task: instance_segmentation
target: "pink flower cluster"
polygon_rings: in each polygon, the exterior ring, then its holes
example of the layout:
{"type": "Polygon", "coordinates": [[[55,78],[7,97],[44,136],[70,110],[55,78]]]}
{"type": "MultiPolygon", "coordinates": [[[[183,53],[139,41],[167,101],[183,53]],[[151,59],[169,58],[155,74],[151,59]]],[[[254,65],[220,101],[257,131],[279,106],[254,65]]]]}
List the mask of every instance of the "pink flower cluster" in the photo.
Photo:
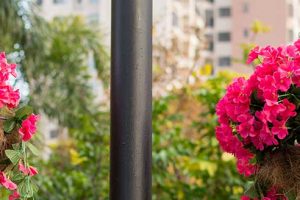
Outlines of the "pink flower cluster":
{"type": "MultiPolygon", "coordinates": [[[[22,122],[22,126],[19,130],[20,135],[22,136],[22,140],[24,141],[28,141],[33,135],[36,131],[36,123],[39,117],[40,116],[32,114],[28,117],[22,122]]],[[[7,178],[4,172],[0,172],[0,184],[9,190],[14,191],[9,197],[9,200],[13,200],[21,198],[17,190],[17,185],[7,178]]],[[[37,174],[38,174],[38,170],[35,167],[31,166],[25,167],[21,161],[20,161],[18,165],[19,171],[23,173],[24,175],[29,176],[33,176],[37,174]]]]}
{"type": "Polygon", "coordinates": [[[37,174],[38,174],[38,170],[34,167],[32,166],[26,167],[21,163],[23,162],[19,162],[19,166],[17,167],[19,167],[19,171],[20,171],[25,175],[33,176],[37,174]]]}
{"type": "MultiPolygon", "coordinates": [[[[0,109],[6,106],[10,109],[16,108],[18,106],[20,99],[20,95],[18,90],[14,90],[12,86],[7,83],[11,75],[15,77],[17,76],[16,71],[16,64],[8,64],[5,53],[0,52],[0,109]]],[[[40,116],[34,114],[30,114],[26,119],[22,121],[21,126],[19,129],[19,133],[21,138],[23,142],[30,140],[35,133],[37,128],[36,129],[36,124],[40,116]]],[[[0,171],[0,184],[7,189],[13,191],[11,195],[9,196],[9,200],[13,200],[21,198],[21,197],[17,190],[18,188],[17,184],[13,183],[6,175],[5,173],[0,171]]],[[[33,176],[39,173],[36,168],[28,165],[28,163],[24,165],[21,158],[18,167],[20,172],[21,172],[26,176],[33,176]]]]}
{"type": "Polygon", "coordinates": [[[21,136],[23,141],[25,141],[25,142],[31,139],[31,137],[35,134],[37,127],[36,129],[36,124],[39,118],[39,116],[34,114],[31,114],[28,118],[23,121],[22,124],[21,128],[19,129],[19,133],[21,136]]]}
{"type": "MultiPolygon", "coordinates": [[[[278,193],[275,187],[273,187],[269,189],[266,195],[267,196],[262,197],[261,200],[288,200],[288,198],[283,194],[278,193]]],[[[241,200],[260,200],[257,198],[251,198],[247,196],[243,196],[242,195],[241,200]]]]}
{"type": "Polygon", "coordinates": [[[248,79],[242,78],[238,78],[228,87],[225,95],[218,103],[216,109],[219,125],[216,129],[216,136],[223,150],[234,155],[237,159],[237,168],[240,173],[249,176],[255,173],[256,166],[253,160],[255,153],[251,151],[251,147],[263,152],[266,147],[277,146],[288,136],[289,132],[287,125],[288,120],[289,120],[297,115],[295,101],[299,101],[298,96],[292,91],[300,87],[300,39],[292,45],[275,48],[268,46],[264,48],[255,47],[249,54],[248,63],[250,63],[257,59],[261,62],[256,67],[255,71],[248,79]]]}
{"type": "Polygon", "coordinates": [[[7,61],[6,56],[4,52],[0,52],[0,108],[6,106],[10,108],[14,108],[18,106],[20,98],[19,90],[14,90],[12,86],[7,83],[9,79],[10,74],[11,75],[15,77],[17,76],[16,71],[16,64],[9,64],[7,61]]]}

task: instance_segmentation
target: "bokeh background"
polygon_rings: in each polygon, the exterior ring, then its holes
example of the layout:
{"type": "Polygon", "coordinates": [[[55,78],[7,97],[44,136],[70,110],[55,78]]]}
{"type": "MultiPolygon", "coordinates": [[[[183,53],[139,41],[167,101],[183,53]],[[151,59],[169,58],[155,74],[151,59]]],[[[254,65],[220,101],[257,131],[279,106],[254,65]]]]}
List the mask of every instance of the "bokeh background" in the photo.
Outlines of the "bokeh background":
{"type": "MultiPolygon", "coordinates": [[[[227,85],[237,76],[246,76],[253,71],[253,66],[244,63],[250,49],[257,45],[280,45],[290,43],[297,39],[300,28],[300,1],[296,0],[154,0],[153,13],[153,181],[153,200],[237,200],[246,189],[249,183],[236,173],[235,162],[232,156],[221,152],[214,136],[214,129],[216,125],[215,106],[224,93],[227,85]]],[[[18,71],[20,78],[14,83],[22,92],[22,102],[29,102],[42,117],[35,141],[41,152],[39,158],[34,158],[35,164],[39,169],[41,175],[37,177],[39,191],[35,199],[50,200],[109,200],[109,104],[111,0],[0,0],[0,51],[6,51],[10,61],[18,63],[18,71]]]]}

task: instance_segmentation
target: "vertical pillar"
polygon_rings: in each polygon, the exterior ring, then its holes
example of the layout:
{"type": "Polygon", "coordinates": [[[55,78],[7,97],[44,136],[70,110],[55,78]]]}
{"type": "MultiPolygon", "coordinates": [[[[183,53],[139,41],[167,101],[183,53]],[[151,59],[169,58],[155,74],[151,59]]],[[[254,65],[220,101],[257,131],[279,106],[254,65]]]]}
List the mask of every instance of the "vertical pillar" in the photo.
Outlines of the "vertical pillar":
{"type": "Polygon", "coordinates": [[[152,107],[152,0],[112,0],[112,16],[111,75],[111,153],[110,157],[111,161],[110,182],[110,200],[151,200],[151,145],[152,123],[151,119],[152,107]]]}

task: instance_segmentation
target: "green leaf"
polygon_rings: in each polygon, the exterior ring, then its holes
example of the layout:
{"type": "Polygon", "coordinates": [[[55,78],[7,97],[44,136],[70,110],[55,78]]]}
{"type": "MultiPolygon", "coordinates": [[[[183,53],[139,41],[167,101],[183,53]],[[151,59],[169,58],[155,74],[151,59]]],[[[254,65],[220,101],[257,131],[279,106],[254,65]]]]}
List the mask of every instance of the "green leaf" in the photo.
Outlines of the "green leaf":
{"type": "Polygon", "coordinates": [[[285,193],[285,194],[287,197],[287,198],[292,200],[293,199],[297,199],[295,194],[294,193],[290,191],[290,192],[285,193]]]}
{"type": "Polygon", "coordinates": [[[13,111],[9,109],[5,106],[6,107],[2,107],[0,110],[0,116],[7,118],[13,117],[14,115],[13,111]]]}
{"type": "Polygon", "coordinates": [[[14,128],[16,124],[16,122],[14,118],[13,118],[6,120],[4,123],[4,131],[7,133],[11,133],[11,132],[14,128]]]}
{"type": "Polygon", "coordinates": [[[39,156],[40,154],[39,150],[32,144],[31,143],[27,143],[27,146],[34,155],[39,156]]]}
{"type": "Polygon", "coordinates": [[[22,120],[24,119],[29,115],[33,113],[33,111],[32,107],[28,106],[25,106],[17,110],[15,115],[18,119],[22,120]]]}
{"type": "Polygon", "coordinates": [[[21,152],[20,151],[12,150],[5,150],[5,153],[6,155],[13,164],[17,164],[19,161],[21,156],[21,152]]]}
{"type": "Polygon", "coordinates": [[[252,183],[249,187],[247,190],[246,188],[245,195],[251,198],[255,198],[259,197],[258,191],[257,193],[255,186],[255,183],[252,183]]]}
{"type": "Polygon", "coordinates": [[[13,149],[16,150],[21,150],[21,148],[20,143],[15,143],[17,144],[12,144],[13,149]]]}
{"type": "Polygon", "coordinates": [[[19,192],[21,197],[25,198],[29,198],[33,196],[33,188],[31,184],[30,178],[29,177],[25,177],[24,181],[21,182],[18,187],[19,192]]]}
{"type": "Polygon", "coordinates": [[[31,185],[32,187],[33,193],[37,193],[39,189],[37,185],[31,181],[31,185]]]}
{"type": "Polygon", "coordinates": [[[14,182],[18,182],[24,179],[24,175],[20,173],[16,173],[18,174],[13,174],[15,175],[11,178],[14,182]]]}

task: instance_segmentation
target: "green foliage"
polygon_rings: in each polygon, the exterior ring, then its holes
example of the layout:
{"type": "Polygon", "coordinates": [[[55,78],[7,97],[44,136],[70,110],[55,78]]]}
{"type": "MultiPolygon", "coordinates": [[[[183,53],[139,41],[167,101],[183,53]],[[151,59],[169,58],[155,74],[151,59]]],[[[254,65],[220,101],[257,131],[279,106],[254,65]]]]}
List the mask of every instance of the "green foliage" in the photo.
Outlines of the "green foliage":
{"type": "Polygon", "coordinates": [[[8,157],[10,161],[15,165],[18,163],[22,155],[22,153],[18,150],[5,150],[5,155],[6,153],[7,159],[8,157]]]}
{"type": "MultiPolygon", "coordinates": [[[[18,4],[20,0],[5,0],[0,2],[0,48],[17,54],[15,60],[19,62],[24,81],[30,85],[30,102],[36,110],[54,119],[58,119],[60,125],[68,129],[70,139],[57,144],[51,147],[52,154],[48,160],[36,160],[35,166],[39,168],[41,174],[38,181],[39,189],[36,199],[60,200],[97,199],[109,199],[109,114],[107,106],[101,111],[94,101],[94,96],[88,83],[90,77],[86,61],[91,54],[95,59],[95,66],[99,76],[104,82],[108,84],[107,56],[101,44],[101,38],[96,32],[85,25],[81,18],[77,17],[59,18],[50,23],[46,22],[35,14],[31,4],[27,0],[31,13],[18,4]],[[31,28],[25,28],[28,21],[31,28]]],[[[236,172],[234,160],[220,151],[214,135],[214,128],[216,124],[215,104],[224,93],[224,89],[232,77],[227,74],[222,74],[203,83],[192,86],[187,86],[181,90],[173,92],[168,96],[155,99],[153,103],[153,200],[175,199],[231,200],[238,199],[243,191],[242,187],[245,182],[236,172]]],[[[12,161],[16,162],[15,152],[7,152],[12,161]]],[[[37,149],[27,146],[33,153],[37,153],[37,149]]],[[[11,129],[11,123],[6,129],[11,129]]],[[[23,190],[29,191],[30,187],[23,190]]]]}
{"type": "Polygon", "coordinates": [[[23,143],[12,144],[13,149],[5,150],[5,153],[12,165],[11,165],[5,169],[5,171],[12,181],[18,185],[18,186],[17,190],[20,195],[22,200],[31,199],[33,198],[34,194],[38,192],[38,187],[33,179],[36,177],[30,176],[30,174],[23,174],[26,173],[30,173],[28,172],[22,172],[19,170],[19,166],[18,166],[20,163],[24,165],[24,168],[29,169],[30,165],[28,162],[28,149],[36,148],[33,145],[27,142],[21,142],[23,143]]]}
{"type": "Polygon", "coordinates": [[[100,200],[108,199],[109,182],[108,178],[109,176],[109,114],[105,112],[96,114],[95,119],[91,119],[88,115],[81,115],[81,124],[79,128],[70,129],[70,133],[71,137],[70,141],[63,142],[52,147],[52,153],[48,161],[44,161],[40,166],[43,170],[40,179],[39,185],[42,185],[37,196],[37,199],[59,200],[72,199],[76,200],[79,199],[102,199],[100,200]]]}
{"type": "MultiPolygon", "coordinates": [[[[40,189],[36,199],[96,199],[100,196],[108,196],[108,150],[109,126],[107,108],[100,112],[100,107],[95,101],[95,97],[91,88],[91,75],[88,60],[94,59],[94,67],[98,73],[98,76],[106,86],[109,80],[107,63],[108,57],[101,43],[101,37],[96,30],[91,29],[80,17],[68,17],[55,19],[51,22],[47,22],[38,16],[31,0],[16,0],[8,1],[0,1],[0,32],[1,36],[0,49],[10,53],[12,59],[19,64],[23,82],[29,85],[29,98],[25,100],[31,104],[36,112],[58,121],[60,126],[69,130],[70,144],[63,143],[52,149],[52,153],[49,160],[36,160],[35,165],[40,169],[39,181],[40,189]]],[[[36,149],[28,146],[33,153],[37,153],[36,149]]],[[[7,129],[11,130],[12,124],[8,124],[7,129]]],[[[39,144],[42,149],[44,144],[39,144]]]]}
{"type": "MultiPolygon", "coordinates": [[[[246,182],[236,173],[235,161],[228,155],[222,153],[214,136],[214,128],[216,124],[216,118],[214,114],[214,105],[223,94],[225,87],[233,77],[224,73],[203,83],[174,92],[168,96],[156,99],[153,103],[153,199],[205,199],[209,200],[238,199],[243,192],[243,186],[246,182]]],[[[109,179],[108,181],[109,167],[109,113],[100,113],[93,123],[87,116],[82,115],[80,129],[70,129],[72,137],[71,141],[54,147],[50,160],[42,165],[43,170],[47,175],[38,185],[43,185],[37,197],[56,200],[65,199],[68,193],[68,199],[109,199],[108,195],[109,179]]]]}
{"type": "Polygon", "coordinates": [[[189,86],[166,97],[154,101],[153,122],[153,199],[212,199],[216,200],[231,199],[239,199],[243,191],[242,187],[245,182],[236,171],[234,160],[228,155],[222,153],[215,138],[215,134],[214,130],[216,123],[215,108],[216,102],[220,99],[224,92],[225,87],[231,79],[224,73],[214,78],[210,79],[206,82],[191,87],[189,86]],[[192,116],[196,111],[198,115],[192,116]]]}
{"type": "Polygon", "coordinates": [[[5,119],[3,130],[4,128],[5,133],[11,133],[16,126],[19,127],[21,126],[22,121],[26,119],[29,115],[33,113],[33,108],[29,106],[25,106],[18,109],[13,117],[11,115],[6,121],[5,119]]]}
{"type": "Polygon", "coordinates": [[[74,16],[54,19],[53,22],[47,22],[36,14],[37,9],[31,1],[25,0],[18,0],[6,1],[0,1],[0,22],[1,26],[0,31],[1,36],[0,49],[13,54],[12,58],[21,65],[22,78],[24,82],[28,83],[30,90],[30,103],[36,111],[44,113],[51,118],[58,119],[60,125],[68,127],[76,126],[78,122],[77,117],[82,113],[89,112],[94,109],[86,105],[94,105],[94,95],[91,90],[91,76],[87,61],[94,57],[94,66],[98,73],[98,77],[107,85],[109,79],[108,72],[109,72],[107,63],[108,57],[101,42],[101,37],[96,30],[92,29],[86,25],[82,18],[74,16]]]}

